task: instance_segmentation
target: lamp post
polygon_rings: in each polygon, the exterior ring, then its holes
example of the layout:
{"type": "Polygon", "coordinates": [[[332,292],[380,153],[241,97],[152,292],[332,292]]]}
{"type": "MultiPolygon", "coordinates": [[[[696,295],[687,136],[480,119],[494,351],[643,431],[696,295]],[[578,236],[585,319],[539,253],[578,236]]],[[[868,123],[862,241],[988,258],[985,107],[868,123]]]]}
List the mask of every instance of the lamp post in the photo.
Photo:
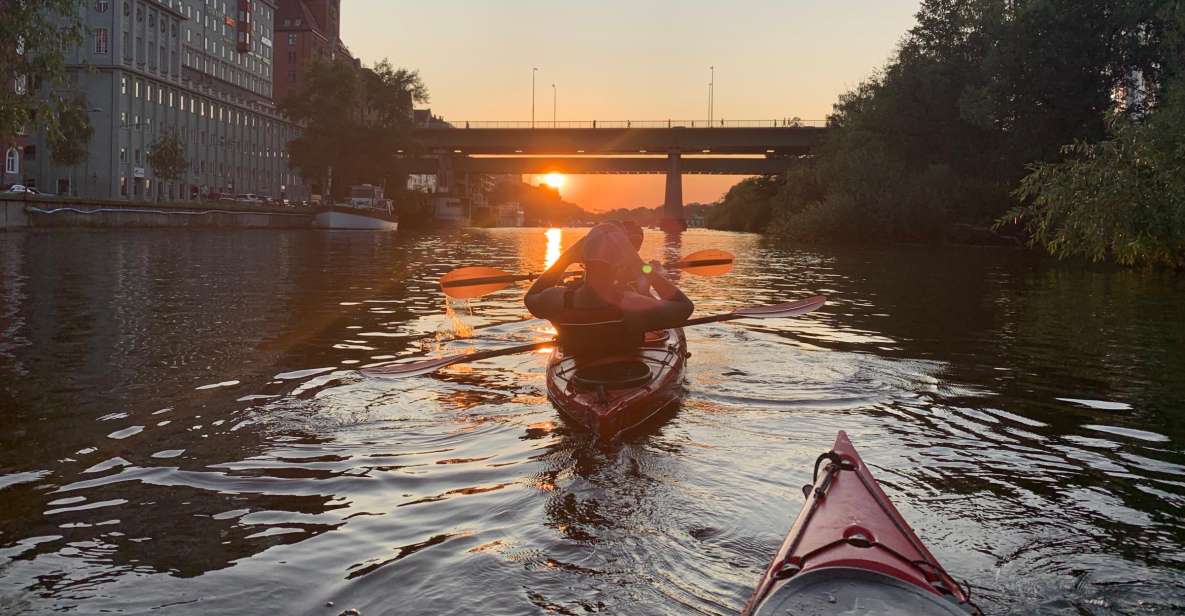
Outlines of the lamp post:
{"type": "Polygon", "coordinates": [[[552,83],[553,95],[553,128],[557,128],[556,116],[557,102],[557,95],[556,84],[552,83]]]}
{"type": "Polygon", "coordinates": [[[714,116],[714,65],[710,67],[709,97],[709,127],[713,126],[714,116]]]}
{"type": "Polygon", "coordinates": [[[531,128],[535,128],[535,107],[536,99],[535,95],[536,75],[538,68],[533,66],[532,71],[532,92],[531,99],[532,97],[531,116],[531,128]]]}

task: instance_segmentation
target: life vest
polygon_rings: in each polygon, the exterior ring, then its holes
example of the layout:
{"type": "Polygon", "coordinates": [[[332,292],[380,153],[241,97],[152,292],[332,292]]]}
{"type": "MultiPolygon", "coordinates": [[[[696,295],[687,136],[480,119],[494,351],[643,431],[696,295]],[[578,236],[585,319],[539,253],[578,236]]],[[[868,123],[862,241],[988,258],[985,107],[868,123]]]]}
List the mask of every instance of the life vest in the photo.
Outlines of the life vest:
{"type": "Polygon", "coordinates": [[[574,355],[595,355],[602,356],[636,349],[644,343],[645,337],[643,332],[631,331],[626,325],[623,312],[620,307],[609,305],[593,308],[577,308],[574,304],[574,295],[578,287],[570,287],[564,289],[563,310],[551,320],[556,329],[559,343],[566,353],[574,355]]]}

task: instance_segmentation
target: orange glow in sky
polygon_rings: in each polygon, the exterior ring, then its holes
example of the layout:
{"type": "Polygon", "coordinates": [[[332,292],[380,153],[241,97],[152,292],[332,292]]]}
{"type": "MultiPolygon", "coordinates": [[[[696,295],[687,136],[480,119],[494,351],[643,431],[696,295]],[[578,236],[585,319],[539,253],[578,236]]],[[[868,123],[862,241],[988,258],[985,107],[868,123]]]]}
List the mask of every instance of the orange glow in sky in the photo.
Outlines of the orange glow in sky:
{"type": "MultiPolygon", "coordinates": [[[[656,120],[707,120],[709,83],[714,78],[714,120],[825,119],[840,94],[851,90],[882,67],[904,34],[914,23],[920,0],[853,0],[847,3],[793,0],[751,0],[736,5],[700,0],[603,0],[593,3],[558,3],[546,0],[516,0],[510,3],[464,0],[442,3],[391,2],[387,0],[351,0],[341,5],[342,41],[367,65],[387,57],[395,66],[418,70],[432,98],[420,106],[456,124],[468,121],[527,121],[656,120]]],[[[665,179],[658,175],[565,175],[563,199],[594,211],[662,205],[665,179]]],[[[719,200],[740,176],[687,176],[683,180],[684,203],[719,200]]]]}

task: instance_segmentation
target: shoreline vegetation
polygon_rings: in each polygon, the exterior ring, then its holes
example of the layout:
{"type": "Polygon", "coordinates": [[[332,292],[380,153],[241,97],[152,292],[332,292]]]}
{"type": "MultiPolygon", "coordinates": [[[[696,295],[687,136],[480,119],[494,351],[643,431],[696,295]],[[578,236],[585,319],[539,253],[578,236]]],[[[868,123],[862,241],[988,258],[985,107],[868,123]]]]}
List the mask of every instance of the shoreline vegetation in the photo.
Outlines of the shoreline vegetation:
{"type": "Polygon", "coordinates": [[[782,178],[758,177],[740,181],[705,217],[707,227],[760,233],[797,242],[1023,242],[1057,256],[1133,266],[1185,267],[1185,1],[1167,0],[1079,2],[1074,0],[965,0],[924,0],[911,28],[884,69],[838,99],[828,123],[832,130],[814,160],[790,169],[782,178]]]}

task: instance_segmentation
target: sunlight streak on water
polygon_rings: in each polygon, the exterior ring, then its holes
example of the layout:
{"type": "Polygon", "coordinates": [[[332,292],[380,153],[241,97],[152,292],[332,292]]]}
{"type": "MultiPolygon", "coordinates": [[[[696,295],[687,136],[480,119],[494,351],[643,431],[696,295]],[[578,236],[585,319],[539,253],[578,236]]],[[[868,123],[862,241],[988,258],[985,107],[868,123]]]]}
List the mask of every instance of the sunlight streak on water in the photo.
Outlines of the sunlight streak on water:
{"type": "Polygon", "coordinates": [[[563,230],[559,228],[548,228],[545,233],[547,240],[544,269],[550,268],[556,262],[563,252],[562,240],[563,234],[563,230]]]}

